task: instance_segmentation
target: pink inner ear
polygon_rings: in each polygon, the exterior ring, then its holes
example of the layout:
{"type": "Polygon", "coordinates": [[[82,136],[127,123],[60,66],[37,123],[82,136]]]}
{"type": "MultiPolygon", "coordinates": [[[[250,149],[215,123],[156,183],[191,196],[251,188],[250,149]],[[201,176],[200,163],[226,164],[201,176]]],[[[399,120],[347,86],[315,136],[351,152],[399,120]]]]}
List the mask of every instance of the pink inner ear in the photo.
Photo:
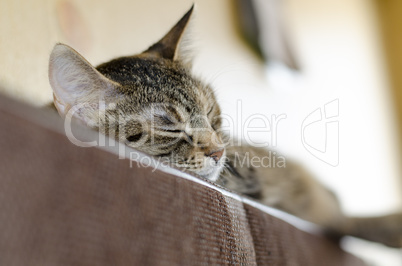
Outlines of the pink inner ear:
{"type": "Polygon", "coordinates": [[[65,117],[66,114],[70,108],[70,106],[62,103],[57,97],[55,93],[53,93],[53,101],[55,106],[58,111],[58,112],[61,117],[65,117]]]}
{"type": "MultiPolygon", "coordinates": [[[[69,113],[72,108],[73,107],[69,104],[64,103],[58,99],[55,93],[53,93],[54,104],[59,114],[62,118],[66,118],[67,114],[69,113]]],[[[79,115],[81,110],[75,110],[72,117],[71,116],[72,121],[80,123],[91,127],[91,125],[90,121],[85,119],[85,117],[82,117],[79,115]]]]}

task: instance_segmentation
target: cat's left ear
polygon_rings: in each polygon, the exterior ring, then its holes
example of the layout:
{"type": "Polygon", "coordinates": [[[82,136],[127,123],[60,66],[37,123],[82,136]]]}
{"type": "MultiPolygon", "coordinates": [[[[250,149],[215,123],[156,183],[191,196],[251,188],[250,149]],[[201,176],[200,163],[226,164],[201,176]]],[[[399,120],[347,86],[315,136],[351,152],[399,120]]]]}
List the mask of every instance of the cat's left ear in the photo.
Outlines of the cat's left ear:
{"type": "Polygon", "coordinates": [[[158,42],[153,45],[147,50],[143,54],[150,56],[168,59],[176,61],[180,61],[187,66],[191,66],[192,60],[191,49],[189,48],[191,39],[190,37],[191,31],[190,29],[194,19],[194,4],[190,9],[172,29],[158,42]]]}
{"type": "Polygon", "coordinates": [[[63,44],[57,44],[52,51],[49,62],[49,78],[51,86],[53,90],[54,100],[54,104],[62,117],[64,117],[72,110],[78,110],[72,114],[86,123],[90,120],[88,116],[90,113],[97,112],[102,101],[107,95],[111,96],[117,94],[117,90],[120,85],[107,78],[94,68],[88,61],[72,48],[63,44]]]}

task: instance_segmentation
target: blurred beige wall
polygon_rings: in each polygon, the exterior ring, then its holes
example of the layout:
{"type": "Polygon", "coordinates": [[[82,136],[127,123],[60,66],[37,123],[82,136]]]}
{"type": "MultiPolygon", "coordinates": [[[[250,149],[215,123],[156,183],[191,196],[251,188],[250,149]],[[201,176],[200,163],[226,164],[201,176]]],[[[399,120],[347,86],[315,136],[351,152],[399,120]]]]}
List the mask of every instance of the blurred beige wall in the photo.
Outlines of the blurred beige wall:
{"type": "Polygon", "coordinates": [[[195,29],[197,39],[203,40],[203,46],[228,46],[233,41],[234,29],[230,25],[232,10],[230,0],[215,1],[211,0],[194,1],[188,0],[177,0],[163,1],[153,0],[141,1],[121,0],[117,1],[95,0],[80,1],[76,0],[2,0],[0,4],[0,81],[4,93],[36,105],[40,105],[51,100],[51,92],[48,82],[47,73],[48,57],[55,43],[62,42],[70,45],[85,56],[91,63],[96,64],[106,61],[114,57],[138,53],[145,49],[165,34],[170,27],[189,9],[193,2],[197,3],[198,12],[195,29]],[[213,44],[205,40],[213,40],[213,44]]]}

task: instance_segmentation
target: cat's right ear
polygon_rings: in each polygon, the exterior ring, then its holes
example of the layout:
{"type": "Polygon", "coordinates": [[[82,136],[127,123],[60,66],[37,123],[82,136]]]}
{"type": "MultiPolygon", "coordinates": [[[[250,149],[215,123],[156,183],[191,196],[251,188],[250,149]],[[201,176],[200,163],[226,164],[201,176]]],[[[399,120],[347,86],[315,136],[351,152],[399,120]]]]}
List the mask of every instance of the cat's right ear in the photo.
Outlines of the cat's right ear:
{"type": "Polygon", "coordinates": [[[105,94],[111,95],[113,90],[115,91],[118,84],[108,79],[98,71],[76,51],[67,45],[61,44],[57,44],[54,48],[51,54],[49,64],[49,78],[51,86],[53,90],[54,99],[54,103],[60,115],[64,118],[73,106],[81,106],[79,112],[75,112],[74,116],[86,122],[85,114],[89,111],[94,111],[99,108],[99,102],[105,94]],[[92,108],[92,110],[81,110],[86,108],[92,108]]]}
{"type": "Polygon", "coordinates": [[[146,50],[143,54],[154,57],[167,59],[175,61],[179,61],[188,67],[191,67],[193,56],[193,52],[191,48],[192,40],[192,29],[194,21],[195,11],[195,4],[190,9],[164,37],[146,50]]]}

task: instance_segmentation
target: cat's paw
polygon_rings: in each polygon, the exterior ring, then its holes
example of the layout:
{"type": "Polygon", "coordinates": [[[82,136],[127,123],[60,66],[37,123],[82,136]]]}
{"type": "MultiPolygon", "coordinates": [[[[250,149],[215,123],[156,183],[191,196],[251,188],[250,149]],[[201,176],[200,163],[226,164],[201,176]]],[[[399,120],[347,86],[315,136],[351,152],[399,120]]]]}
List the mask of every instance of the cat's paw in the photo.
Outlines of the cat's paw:
{"type": "Polygon", "coordinates": [[[389,215],[377,217],[352,218],[348,221],[346,229],[344,232],[345,234],[384,244],[384,245],[395,248],[402,248],[402,213],[397,213],[389,215]]]}
{"type": "Polygon", "coordinates": [[[402,213],[397,213],[399,214],[395,214],[384,217],[384,226],[379,230],[383,231],[383,238],[381,242],[388,246],[396,248],[402,248],[402,213]]]}

